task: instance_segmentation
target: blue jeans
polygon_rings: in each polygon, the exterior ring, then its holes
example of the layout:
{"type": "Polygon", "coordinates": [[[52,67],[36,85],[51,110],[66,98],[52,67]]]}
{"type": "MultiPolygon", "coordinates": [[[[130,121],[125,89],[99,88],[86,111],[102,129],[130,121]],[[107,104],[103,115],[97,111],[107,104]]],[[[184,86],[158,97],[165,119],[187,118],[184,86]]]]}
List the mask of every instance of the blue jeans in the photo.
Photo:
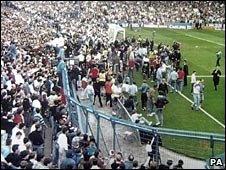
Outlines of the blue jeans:
{"type": "Polygon", "coordinates": [[[170,84],[172,87],[171,88],[173,89],[171,90],[175,92],[176,88],[176,81],[175,80],[171,80],[170,83],[170,84]]]}
{"type": "Polygon", "coordinates": [[[181,92],[182,92],[183,86],[183,80],[178,80],[177,83],[177,90],[181,92]]]}
{"type": "Polygon", "coordinates": [[[195,110],[199,110],[200,105],[200,101],[201,97],[200,99],[200,94],[197,94],[193,93],[193,101],[194,99],[193,107],[195,107],[195,110]]]}
{"type": "Polygon", "coordinates": [[[33,143],[32,147],[33,145],[33,151],[34,151],[38,152],[36,153],[41,155],[44,154],[44,145],[34,145],[33,143]]]}
{"type": "Polygon", "coordinates": [[[154,105],[153,100],[149,98],[147,101],[147,110],[150,115],[153,111],[154,113],[154,105]]]}
{"type": "Polygon", "coordinates": [[[163,108],[156,108],[156,112],[155,116],[157,123],[161,123],[159,124],[163,125],[163,108]]]}

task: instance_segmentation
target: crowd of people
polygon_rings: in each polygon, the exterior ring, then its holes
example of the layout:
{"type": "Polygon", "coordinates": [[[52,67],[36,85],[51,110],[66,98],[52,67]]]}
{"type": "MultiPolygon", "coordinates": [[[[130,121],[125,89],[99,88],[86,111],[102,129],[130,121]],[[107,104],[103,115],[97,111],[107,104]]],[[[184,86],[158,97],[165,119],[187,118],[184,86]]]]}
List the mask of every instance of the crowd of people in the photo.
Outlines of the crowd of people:
{"type": "MultiPolygon", "coordinates": [[[[182,61],[180,50],[180,43],[176,42],[171,46],[161,43],[154,51],[154,40],[134,38],[109,43],[107,23],[132,22],[167,22],[192,20],[197,14],[193,14],[189,5],[196,7],[199,2],[171,2],[170,6],[175,7],[179,13],[171,14],[171,8],[165,8],[167,2],[100,2],[82,1],[70,2],[42,1],[38,2],[30,1],[12,2],[1,1],[2,8],[1,15],[1,133],[1,148],[1,167],[6,169],[10,168],[33,169],[49,169],[57,167],[63,169],[102,169],[109,166],[113,169],[145,169],[145,165],[139,165],[132,154],[126,161],[120,152],[112,151],[108,160],[103,155],[96,147],[94,137],[82,134],[79,127],[73,127],[68,117],[62,79],[63,60],[73,57],[77,60],[72,64],[67,64],[70,81],[77,91],[81,92],[80,100],[91,105],[97,105],[96,97],[98,97],[100,107],[107,105],[117,114],[117,101],[122,100],[124,105],[132,116],[135,123],[139,123],[140,119],[136,110],[137,104],[141,103],[142,108],[148,115],[156,117],[156,126],[163,126],[163,111],[168,102],[167,96],[168,92],[181,92],[187,84],[188,69],[186,60],[182,61]],[[53,128],[53,141],[52,158],[45,155],[45,144],[46,128],[53,128]],[[134,80],[134,73],[141,70],[144,81],[140,88],[134,80]],[[64,44],[50,44],[54,38],[64,38],[64,44]],[[148,78],[156,83],[152,88],[147,82],[148,78]],[[137,93],[141,93],[141,100],[136,99],[137,93]],[[169,90],[167,84],[171,85],[169,90]],[[184,16],[179,15],[183,12],[184,16]]],[[[221,14],[224,4],[219,2],[213,3],[200,2],[204,11],[200,12],[208,19],[223,22],[221,14]],[[214,13],[210,12],[216,8],[219,10],[214,13]]],[[[197,90],[195,85],[201,83],[194,78],[191,83],[194,94],[197,90]]],[[[158,167],[155,161],[150,161],[148,167],[154,169],[158,167]]],[[[181,159],[174,168],[182,168],[183,163],[181,159]]],[[[172,160],[161,166],[172,166],[172,160]]],[[[198,108],[200,101],[198,97],[195,107],[198,108]]]]}

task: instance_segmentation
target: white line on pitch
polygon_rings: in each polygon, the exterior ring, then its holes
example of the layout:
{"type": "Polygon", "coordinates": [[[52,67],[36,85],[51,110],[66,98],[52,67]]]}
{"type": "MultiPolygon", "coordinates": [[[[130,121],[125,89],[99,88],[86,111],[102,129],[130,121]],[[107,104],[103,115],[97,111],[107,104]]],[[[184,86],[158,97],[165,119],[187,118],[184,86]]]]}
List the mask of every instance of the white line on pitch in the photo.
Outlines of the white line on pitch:
{"type": "Polygon", "coordinates": [[[221,46],[225,46],[225,44],[217,43],[216,42],[205,39],[194,36],[187,34],[184,35],[190,37],[197,39],[205,41],[216,44],[221,46]]]}
{"type": "MultiPolygon", "coordinates": [[[[213,120],[217,123],[224,128],[225,128],[225,125],[223,124],[211,115],[203,109],[200,107],[199,107],[202,112],[204,113],[213,120]]],[[[188,101],[193,104],[193,101],[191,100],[183,94],[180,92],[177,93],[180,95],[188,101]]],[[[170,87],[174,89],[170,84],[168,84],[170,87]]]]}
{"type": "MultiPolygon", "coordinates": [[[[212,75],[199,75],[195,77],[202,77],[206,78],[213,77],[212,75]]],[[[220,77],[225,77],[225,75],[221,75],[220,77]]],[[[192,76],[188,76],[186,77],[190,77],[192,76]]]]}

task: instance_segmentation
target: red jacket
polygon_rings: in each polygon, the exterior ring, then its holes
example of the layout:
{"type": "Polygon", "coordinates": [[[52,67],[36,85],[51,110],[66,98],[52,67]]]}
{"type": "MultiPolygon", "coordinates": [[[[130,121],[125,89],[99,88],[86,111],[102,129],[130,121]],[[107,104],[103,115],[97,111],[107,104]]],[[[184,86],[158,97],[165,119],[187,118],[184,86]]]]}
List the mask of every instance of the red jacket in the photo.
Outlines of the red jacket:
{"type": "Polygon", "coordinates": [[[99,75],[99,69],[95,67],[91,69],[90,74],[91,78],[97,78],[99,75]]]}
{"type": "Polygon", "coordinates": [[[22,123],[24,123],[20,114],[15,114],[13,121],[13,122],[17,124],[22,123]]]}
{"type": "Polygon", "coordinates": [[[111,86],[112,88],[112,83],[109,81],[108,80],[105,84],[105,90],[106,94],[112,94],[112,91],[111,86]]]}
{"type": "Polygon", "coordinates": [[[184,80],[184,78],[185,74],[183,70],[179,70],[178,73],[178,79],[180,80],[184,80]]]}
{"type": "Polygon", "coordinates": [[[128,63],[130,69],[133,69],[135,66],[135,61],[132,59],[130,59],[128,63]]]}

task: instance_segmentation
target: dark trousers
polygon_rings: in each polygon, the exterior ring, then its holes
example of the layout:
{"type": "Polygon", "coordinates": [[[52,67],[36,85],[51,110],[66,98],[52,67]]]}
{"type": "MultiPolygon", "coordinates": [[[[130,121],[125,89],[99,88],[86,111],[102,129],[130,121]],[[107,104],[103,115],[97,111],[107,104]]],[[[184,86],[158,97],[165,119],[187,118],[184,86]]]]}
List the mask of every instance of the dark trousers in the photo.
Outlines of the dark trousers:
{"type": "Polygon", "coordinates": [[[187,75],[185,75],[184,80],[184,86],[187,86],[187,75]]]}
{"type": "Polygon", "coordinates": [[[149,163],[149,165],[151,161],[160,162],[161,162],[161,159],[159,151],[156,147],[153,147],[152,150],[152,152],[148,152],[148,156],[150,157],[149,163]]]}
{"type": "Polygon", "coordinates": [[[146,93],[142,93],[141,95],[141,99],[142,107],[143,108],[147,106],[147,94],[146,93]]]}
{"type": "Polygon", "coordinates": [[[193,89],[194,83],[192,83],[191,86],[191,93],[193,93],[193,89]]]}
{"type": "Polygon", "coordinates": [[[106,92],[106,105],[107,103],[110,99],[110,107],[112,107],[112,99],[111,94],[107,94],[106,92]]]}
{"type": "Polygon", "coordinates": [[[102,100],[101,102],[101,97],[100,93],[98,93],[94,95],[94,105],[95,103],[96,99],[95,101],[96,97],[97,95],[99,99],[100,106],[103,107],[102,100]]]}
{"type": "Polygon", "coordinates": [[[220,62],[219,64],[220,58],[218,58],[216,62],[216,66],[220,66],[220,62]]]}
{"type": "Polygon", "coordinates": [[[217,86],[219,83],[218,82],[214,82],[214,88],[216,92],[217,90],[217,86]]]}

